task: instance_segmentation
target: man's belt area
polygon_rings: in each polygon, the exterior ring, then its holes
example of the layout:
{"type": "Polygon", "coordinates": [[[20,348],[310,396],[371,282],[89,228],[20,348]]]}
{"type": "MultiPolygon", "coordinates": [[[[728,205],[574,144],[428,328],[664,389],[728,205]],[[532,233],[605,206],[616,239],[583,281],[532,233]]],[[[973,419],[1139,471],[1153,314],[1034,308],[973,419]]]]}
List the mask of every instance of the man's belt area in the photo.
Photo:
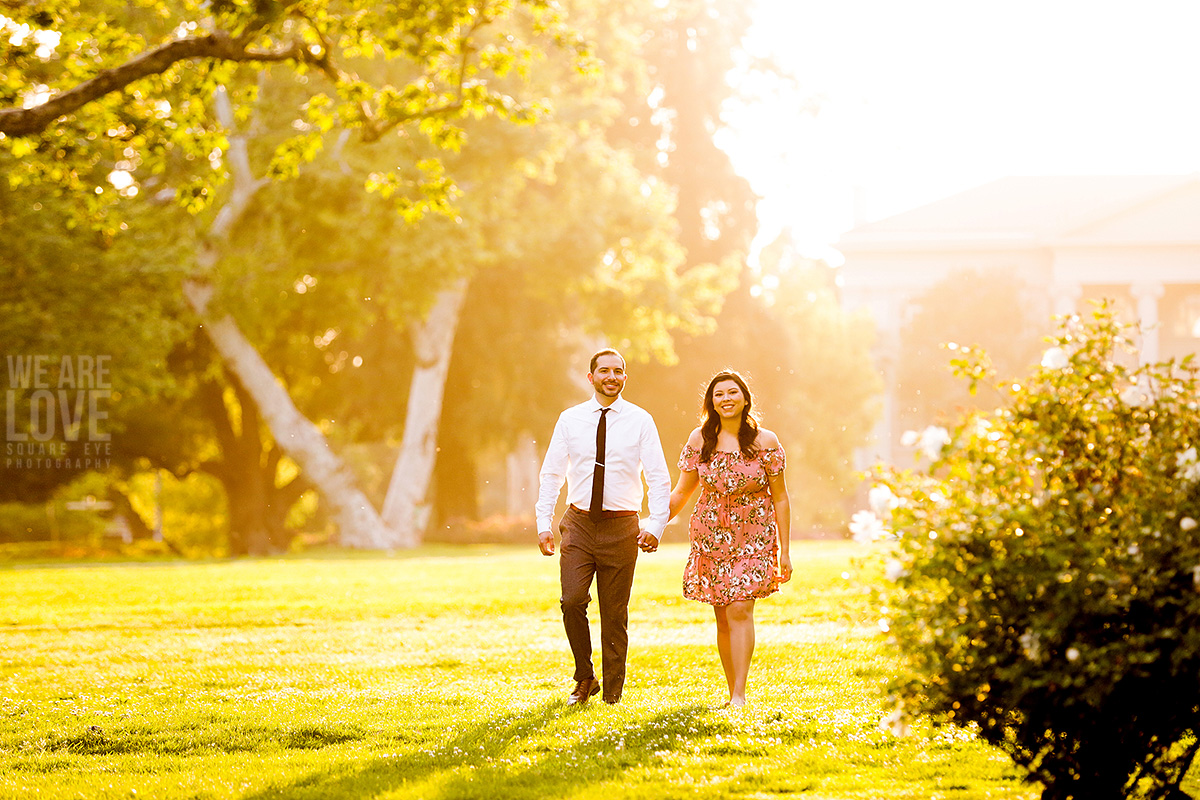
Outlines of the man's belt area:
{"type": "MultiPolygon", "coordinates": [[[[630,510],[608,510],[600,512],[600,519],[609,519],[633,516],[637,516],[639,512],[630,510]]],[[[574,504],[570,504],[569,508],[574,511],[585,516],[589,515],[588,511],[580,508],[574,504]]]]}

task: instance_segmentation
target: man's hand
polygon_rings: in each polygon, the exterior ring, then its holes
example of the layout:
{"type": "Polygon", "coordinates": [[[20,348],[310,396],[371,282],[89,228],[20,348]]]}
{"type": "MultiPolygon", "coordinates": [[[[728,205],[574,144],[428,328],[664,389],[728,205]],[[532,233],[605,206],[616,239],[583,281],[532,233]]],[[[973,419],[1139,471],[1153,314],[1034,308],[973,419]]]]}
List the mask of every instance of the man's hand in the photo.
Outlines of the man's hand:
{"type": "Polygon", "coordinates": [[[539,547],[542,554],[546,556],[552,556],[555,552],[555,543],[552,531],[543,531],[539,533],[539,547]]]}
{"type": "Polygon", "coordinates": [[[637,539],[638,545],[643,552],[654,552],[658,549],[659,539],[644,529],[639,532],[637,539]]]}

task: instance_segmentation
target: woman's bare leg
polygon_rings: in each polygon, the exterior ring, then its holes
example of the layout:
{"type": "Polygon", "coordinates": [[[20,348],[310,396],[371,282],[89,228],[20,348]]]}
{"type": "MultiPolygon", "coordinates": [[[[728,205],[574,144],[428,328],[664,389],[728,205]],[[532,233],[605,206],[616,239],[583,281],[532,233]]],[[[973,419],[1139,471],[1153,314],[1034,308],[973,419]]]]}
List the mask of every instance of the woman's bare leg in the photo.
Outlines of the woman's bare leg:
{"type": "Polygon", "coordinates": [[[717,630],[717,646],[721,662],[727,682],[727,687],[731,697],[733,692],[734,676],[731,651],[730,630],[726,606],[713,606],[717,630]]]}
{"type": "Polygon", "coordinates": [[[736,707],[744,706],[746,699],[746,685],[755,642],[753,613],[755,601],[751,599],[732,603],[724,608],[728,633],[729,666],[725,668],[730,687],[730,705],[736,707]]]}

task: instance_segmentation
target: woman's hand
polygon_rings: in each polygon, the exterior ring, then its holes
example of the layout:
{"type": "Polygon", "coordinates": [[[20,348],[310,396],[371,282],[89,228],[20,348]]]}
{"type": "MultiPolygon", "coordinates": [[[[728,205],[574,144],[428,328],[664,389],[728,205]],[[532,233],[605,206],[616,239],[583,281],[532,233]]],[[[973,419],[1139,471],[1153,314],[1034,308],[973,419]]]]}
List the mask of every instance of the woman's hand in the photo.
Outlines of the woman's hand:
{"type": "Polygon", "coordinates": [[[780,583],[788,582],[792,576],[792,565],[789,553],[782,553],[779,560],[780,576],[780,583]]]}

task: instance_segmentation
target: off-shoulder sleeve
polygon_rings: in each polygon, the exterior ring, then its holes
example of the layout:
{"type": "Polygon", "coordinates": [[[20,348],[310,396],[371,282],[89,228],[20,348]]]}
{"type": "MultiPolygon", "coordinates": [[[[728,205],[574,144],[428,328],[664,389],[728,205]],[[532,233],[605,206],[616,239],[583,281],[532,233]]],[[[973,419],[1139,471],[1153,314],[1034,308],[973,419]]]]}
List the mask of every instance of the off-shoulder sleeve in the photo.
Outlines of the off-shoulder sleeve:
{"type": "Polygon", "coordinates": [[[689,445],[685,444],[679,458],[677,466],[680,471],[697,471],[700,457],[700,451],[694,448],[689,445]]]}
{"type": "Polygon", "coordinates": [[[780,446],[761,450],[759,454],[759,458],[768,476],[774,476],[783,472],[786,465],[786,459],[784,449],[780,446]]]}

